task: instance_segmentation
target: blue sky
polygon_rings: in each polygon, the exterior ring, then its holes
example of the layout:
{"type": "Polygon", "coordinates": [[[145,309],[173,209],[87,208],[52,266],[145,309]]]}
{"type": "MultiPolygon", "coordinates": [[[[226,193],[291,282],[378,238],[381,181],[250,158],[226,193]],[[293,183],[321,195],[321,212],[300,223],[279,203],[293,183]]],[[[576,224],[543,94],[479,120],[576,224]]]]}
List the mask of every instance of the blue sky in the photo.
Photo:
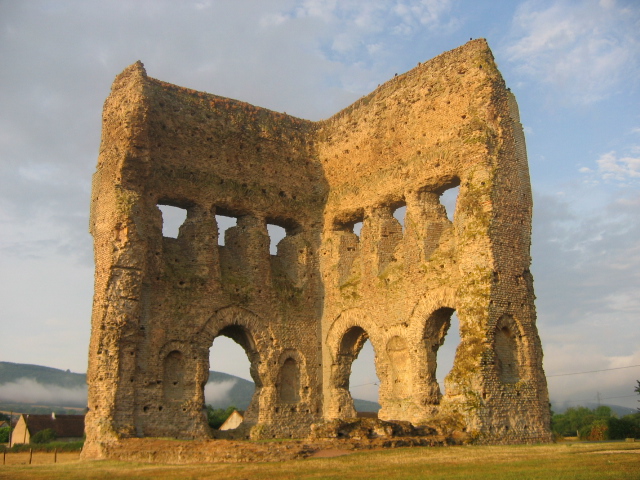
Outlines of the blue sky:
{"type": "MultiPolygon", "coordinates": [[[[116,74],[140,58],[150,76],[179,85],[234,98],[312,120],[326,118],[375,88],[378,84],[472,38],[487,37],[503,76],[518,99],[526,134],[534,198],[533,272],[537,297],[538,326],[543,345],[551,396],[555,401],[588,402],[599,396],[619,405],[638,406],[632,389],[640,375],[640,362],[640,4],[635,0],[515,1],[427,0],[349,1],[129,1],[0,1],[0,295],[1,360],[85,371],[93,284],[92,240],[87,232],[90,180],[95,167],[100,139],[101,107],[116,74]],[[601,373],[560,377],[550,375],[615,368],[601,373]]],[[[371,360],[353,384],[371,375],[371,360]]],[[[220,369],[247,376],[219,360],[220,369]]],[[[220,341],[219,351],[226,352],[229,346],[220,341]]]]}

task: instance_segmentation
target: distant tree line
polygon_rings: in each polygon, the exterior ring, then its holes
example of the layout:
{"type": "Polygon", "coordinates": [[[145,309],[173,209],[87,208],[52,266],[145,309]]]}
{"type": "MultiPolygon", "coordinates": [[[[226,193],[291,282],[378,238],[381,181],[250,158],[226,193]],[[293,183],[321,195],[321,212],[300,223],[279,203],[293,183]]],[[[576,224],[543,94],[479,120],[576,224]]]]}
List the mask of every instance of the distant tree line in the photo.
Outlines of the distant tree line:
{"type": "MultiPolygon", "coordinates": [[[[7,426],[5,427],[0,428],[0,443],[8,443],[10,439],[11,426],[7,426]]],[[[0,422],[5,421],[8,423],[12,422],[11,421],[10,416],[3,413],[0,413],[0,422]]]]}
{"type": "Polygon", "coordinates": [[[608,406],[600,406],[592,410],[585,407],[571,407],[564,414],[552,414],[552,431],[559,437],[575,436],[582,440],[600,440],[634,438],[640,438],[640,412],[631,414],[618,418],[608,406]]]}

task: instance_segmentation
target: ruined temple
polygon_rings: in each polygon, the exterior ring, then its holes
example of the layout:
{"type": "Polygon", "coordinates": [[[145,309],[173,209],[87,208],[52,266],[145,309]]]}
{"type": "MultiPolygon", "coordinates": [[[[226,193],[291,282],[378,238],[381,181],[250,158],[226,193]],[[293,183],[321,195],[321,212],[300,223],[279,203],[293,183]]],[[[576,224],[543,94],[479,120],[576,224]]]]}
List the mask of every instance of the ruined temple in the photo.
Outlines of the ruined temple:
{"type": "Polygon", "coordinates": [[[308,436],[313,424],[356,416],[349,390],[350,367],[367,338],[372,342],[379,385],[379,419],[423,424],[444,423],[487,443],[534,442],[550,440],[548,396],[536,323],[530,253],[532,202],[524,136],[515,99],[502,79],[486,41],[480,38],[426,62],[384,84],[327,120],[312,122],[226,98],[179,87],[148,77],[140,61],[117,75],[104,106],[102,139],[92,192],[90,229],[94,238],[96,270],[88,378],[87,455],[99,455],[100,445],[130,437],[211,438],[204,414],[204,388],[209,372],[209,350],[216,336],[229,336],[246,350],[256,390],[244,420],[251,438],[308,436]],[[458,315],[461,340],[442,392],[435,378],[437,357],[454,313],[458,315]],[[177,238],[164,237],[160,204],[183,208],[188,213],[177,238]],[[439,199],[444,191],[459,187],[453,222],[439,199]],[[269,249],[268,223],[287,230],[274,255],[269,249]],[[237,218],[236,226],[228,229],[220,246],[216,214],[237,218]],[[404,222],[398,222],[393,211],[406,206],[404,222]]]}

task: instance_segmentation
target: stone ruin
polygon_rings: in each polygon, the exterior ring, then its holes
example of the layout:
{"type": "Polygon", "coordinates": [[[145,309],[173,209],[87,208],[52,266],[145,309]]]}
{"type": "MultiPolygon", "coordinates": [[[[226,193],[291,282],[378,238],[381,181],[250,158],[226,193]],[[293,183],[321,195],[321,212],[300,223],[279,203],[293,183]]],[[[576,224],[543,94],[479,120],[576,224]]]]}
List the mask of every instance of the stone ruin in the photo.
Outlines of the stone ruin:
{"type": "Polygon", "coordinates": [[[104,107],[101,147],[93,183],[90,230],[94,238],[96,270],[88,375],[89,391],[85,456],[99,456],[101,445],[131,437],[212,438],[203,410],[212,341],[223,334],[245,348],[256,390],[244,421],[251,438],[306,437],[314,425],[357,416],[349,390],[350,367],[367,338],[373,345],[379,388],[380,419],[421,425],[444,424],[488,444],[550,441],[548,396],[537,329],[530,255],[532,201],[524,137],[515,98],[505,85],[484,38],[445,53],[384,84],[327,120],[312,122],[238,101],[171,85],[147,76],[140,61],[117,75],[104,107]],[[443,343],[455,311],[459,319],[460,341],[442,393],[435,377],[438,349],[443,343]],[[186,219],[176,238],[163,237],[160,204],[186,209],[186,219]],[[453,222],[439,200],[444,191],[459,186],[453,222]],[[267,223],[287,230],[274,255],[270,254],[267,223]],[[237,225],[227,230],[219,247],[216,215],[236,217],[237,225]],[[404,226],[392,215],[399,206],[406,206],[404,226]],[[360,234],[352,227],[362,221],[360,234]]]}

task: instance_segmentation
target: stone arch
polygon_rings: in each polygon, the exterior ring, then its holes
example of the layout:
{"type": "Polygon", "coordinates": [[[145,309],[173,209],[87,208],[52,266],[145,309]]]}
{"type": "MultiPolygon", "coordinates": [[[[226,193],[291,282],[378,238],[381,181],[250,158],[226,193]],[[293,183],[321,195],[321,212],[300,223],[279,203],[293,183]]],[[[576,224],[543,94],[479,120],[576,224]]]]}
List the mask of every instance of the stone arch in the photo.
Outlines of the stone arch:
{"type": "Polygon", "coordinates": [[[158,361],[160,371],[158,377],[162,392],[162,400],[158,406],[158,410],[162,411],[166,407],[173,410],[186,401],[190,400],[194,394],[195,378],[189,374],[193,369],[193,353],[191,347],[186,342],[174,341],[169,341],[159,350],[158,361]]]}
{"type": "Polygon", "coordinates": [[[326,418],[348,418],[356,416],[353,400],[349,391],[349,384],[352,365],[366,341],[370,340],[374,349],[376,361],[376,371],[379,371],[378,364],[379,356],[377,352],[382,351],[378,343],[380,336],[375,326],[361,309],[351,309],[342,312],[333,323],[328,332],[326,343],[331,359],[331,372],[329,378],[329,398],[326,398],[325,413],[326,418]]]}
{"type": "MultiPolygon", "coordinates": [[[[454,288],[443,287],[429,293],[420,299],[414,308],[410,318],[408,336],[412,340],[415,347],[414,359],[412,395],[414,399],[414,403],[421,409],[431,410],[440,403],[442,396],[436,377],[437,355],[451,324],[451,317],[456,310],[456,294],[454,288]]],[[[462,327],[462,318],[460,322],[462,327]]]]}
{"type": "Polygon", "coordinates": [[[425,346],[427,355],[426,370],[426,378],[433,396],[435,393],[434,403],[439,403],[443,394],[437,381],[436,374],[439,348],[444,344],[446,336],[451,326],[451,319],[455,311],[453,308],[445,307],[440,307],[432,312],[426,319],[423,337],[423,342],[425,346]]]}
{"type": "Polygon", "coordinates": [[[526,376],[525,359],[525,351],[522,339],[523,335],[521,326],[511,315],[505,314],[497,321],[494,333],[494,340],[493,344],[495,359],[495,372],[499,379],[503,383],[510,384],[517,383],[526,376]]]}
{"type": "Polygon", "coordinates": [[[429,315],[439,308],[447,307],[457,311],[456,289],[448,287],[441,287],[431,291],[418,300],[410,316],[410,328],[418,332],[423,332],[429,315]]]}
{"type": "Polygon", "coordinates": [[[185,363],[184,354],[178,350],[172,350],[163,358],[163,397],[165,403],[181,403],[185,397],[184,385],[185,375],[185,363]]]}
{"type": "Polygon", "coordinates": [[[216,338],[221,335],[229,337],[243,348],[250,362],[250,373],[255,385],[255,391],[250,404],[245,414],[245,424],[256,423],[258,419],[261,394],[265,383],[271,383],[267,368],[267,360],[271,345],[271,336],[265,321],[259,316],[247,309],[236,306],[230,306],[218,310],[205,324],[200,330],[197,336],[200,347],[200,368],[202,372],[201,383],[201,390],[203,389],[208,377],[209,367],[209,350],[216,338]]]}
{"type": "Polygon", "coordinates": [[[281,365],[279,371],[277,384],[278,394],[278,400],[282,403],[296,404],[300,402],[301,398],[300,389],[301,385],[299,364],[291,357],[287,357],[281,365]]]}
{"type": "Polygon", "coordinates": [[[287,348],[282,351],[277,362],[278,368],[278,375],[276,380],[277,396],[279,402],[284,403],[307,403],[310,401],[309,384],[310,382],[305,357],[296,348],[287,348]]]}
{"type": "Polygon", "coordinates": [[[158,351],[155,359],[152,363],[153,381],[147,384],[148,392],[144,397],[144,401],[137,406],[137,415],[145,420],[136,426],[136,436],[169,436],[177,438],[206,438],[208,434],[208,428],[204,422],[202,414],[203,402],[202,393],[200,388],[197,350],[189,342],[173,340],[164,344],[158,351]]]}
{"type": "Polygon", "coordinates": [[[270,345],[270,334],[266,321],[250,310],[237,306],[229,306],[218,310],[203,326],[198,334],[199,341],[209,344],[218,336],[221,334],[222,330],[231,327],[238,327],[238,331],[246,332],[246,335],[233,335],[232,330],[225,331],[225,334],[241,345],[248,354],[265,354],[270,345]]]}

